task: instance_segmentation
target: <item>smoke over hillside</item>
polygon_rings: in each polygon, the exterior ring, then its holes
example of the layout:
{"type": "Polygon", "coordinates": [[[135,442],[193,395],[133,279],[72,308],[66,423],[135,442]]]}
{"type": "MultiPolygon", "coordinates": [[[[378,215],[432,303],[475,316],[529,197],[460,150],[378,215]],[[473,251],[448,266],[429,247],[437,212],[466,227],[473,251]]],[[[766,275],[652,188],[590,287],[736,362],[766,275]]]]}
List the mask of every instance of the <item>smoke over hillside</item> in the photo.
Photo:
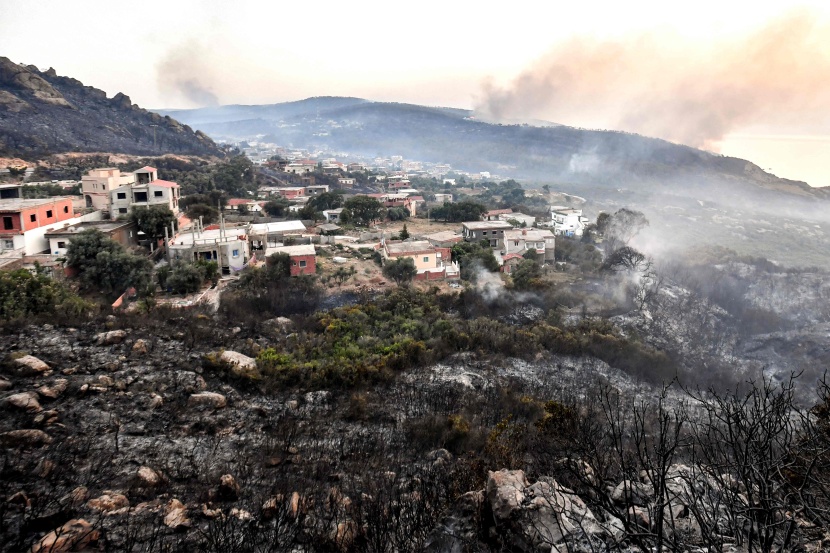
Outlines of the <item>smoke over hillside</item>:
{"type": "Polygon", "coordinates": [[[205,47],[194,40],[190,40],[171,50],[157,65],[157,78],[160,91],[164,93],[177,95],[200,107],[210,107],[219,105],[219,101],[212,84],[214,80],[211,56],[205,47]]]}
{"type": "Polygon", "coordinates": [[[711,146],[732,130],[758,123],[795,127],[809,126],[825,116],[830,104],[830,48],[826,39],[829,28],[807,12],[796,12],[745,37],[706,46],[680,45],[675,37],[653,34],[634,36],[626,40],[607,42],[578,38],[559,45],[504,88],[486,82],[477,112],[494,120],[540,116],[564,124],[613,128],[655,136],[694,146],[711,146]]]}

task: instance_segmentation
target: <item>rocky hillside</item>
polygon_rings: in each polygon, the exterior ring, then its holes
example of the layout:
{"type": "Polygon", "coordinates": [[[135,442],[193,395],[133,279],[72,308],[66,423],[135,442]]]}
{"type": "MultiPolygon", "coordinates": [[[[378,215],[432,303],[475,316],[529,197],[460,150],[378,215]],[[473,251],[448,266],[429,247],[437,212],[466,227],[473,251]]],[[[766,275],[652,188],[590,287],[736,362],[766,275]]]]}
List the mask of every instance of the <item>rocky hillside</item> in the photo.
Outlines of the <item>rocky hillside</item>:
{"type": "Polygon", "coordinates": [[[30,159],[50,154],[66,152],[109,152],[142,155],[165,153],[202,155],[222,155],[215,143],[208,136],[169,117],[145,110],[136,105],[122,92],[108,99],[106,93],[72,78],[60,76],[52,69],[42,72],[35,67],[19,65],[4,57],[0,57],[0,155],[30,159]]]}

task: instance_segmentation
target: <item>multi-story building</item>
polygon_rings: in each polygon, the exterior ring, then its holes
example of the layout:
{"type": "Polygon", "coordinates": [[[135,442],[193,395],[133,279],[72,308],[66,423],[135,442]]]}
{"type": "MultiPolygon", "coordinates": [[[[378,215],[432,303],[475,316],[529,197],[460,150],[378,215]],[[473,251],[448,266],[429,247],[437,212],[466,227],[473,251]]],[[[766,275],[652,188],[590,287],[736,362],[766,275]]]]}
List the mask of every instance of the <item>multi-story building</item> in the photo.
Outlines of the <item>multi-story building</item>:
{"type": "Polygon", "coordinates": [[[555,235],[549,230],[545,229],[524,228],[520,229],[505,230],[500,245],[501,255],[516,254],[522,255],[528,251],[532,251],[543,258],[545,262],[554,262],[555,235]]]}
{"type": "Polygon", "coordinates": [[[462,223],[462,235],[465,241],[470,242],[479,242],[483,240],[487,240],[490,247],[495,248],[499,247],[502,240],[503,240],[505,231],[513,229],[511,224],[504,221],[475,221],[473,222],[466,222],[462,223]]]}
{"type": "Polygon", "coordinates": [[[127,214],[136,208],[163,206],[168,208],[176,215],[179,211],[180,188],[177,183],[158,179],[157,170],[151,167],[143,167],[133,173],[136,181],[116,188],[110,192],[110,217],[114,219],[127,214]]]}
{"type": "Polygon", "coordinates": [[[588,219],[582,216],[582,210],[569,208],[561,206],[553,206],[551,209],[551,225],[554,229],[554,233],[558,235],[573,236],[581,236],[588,221],[588,219]]]}
{"type": "Polygon", "coordinates": [[[126,248],[137,246],[137,229],[134,223],[127,221],[90,221],[70,225],[46,232],[44,238],[49,242],[49,253],[53,255],[65,255],[70,240],[84,230],[95,229],[100,231],[126,248]]]}
{"type": "Polygon", "coordinates": [[[248,238],[245,227],[221,227],[201,230],[197,229],[190,232],[178,234],[169,244],[169,253],[171,262],[179,261],[192,262],[199,260],[213,261],[217,262],[222,272],[226,274],[241,271],[246,265],[250,257],[248,238]]]}
{"type": "Polygon", "coordinates": [[[135,177],[134,173],[124,173],[116,168],[99,168],[91,170],[81,178],[82,190],[87,208],[102,210],[108,212],[110,211],[111,195],[112,190],[135,183],[135,177]]]}
{"type": "Polygon", "coordinates": [[[14,199],[0,200],[0,250],[16,250],[25,255],[32,255],[46,251],[50,245],[44,236],[47,232],[61,227],[67,223],[81,222],[80,216],[74,213],[72,197],[54,197],[45,199],[14,199]]]}

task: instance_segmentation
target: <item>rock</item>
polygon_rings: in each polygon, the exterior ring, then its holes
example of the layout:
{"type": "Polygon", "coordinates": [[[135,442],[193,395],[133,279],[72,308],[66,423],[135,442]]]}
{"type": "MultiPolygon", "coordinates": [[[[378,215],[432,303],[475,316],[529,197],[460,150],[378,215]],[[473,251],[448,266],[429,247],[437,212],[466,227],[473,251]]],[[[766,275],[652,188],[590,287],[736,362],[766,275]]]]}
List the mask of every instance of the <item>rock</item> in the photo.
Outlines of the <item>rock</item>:
{"type": "Polygon", "coordinates": [[[240,488],[234,477],[229,474],[221,475],[220,483],[217,489],[216,495],[218,500],[223,501],[233,501],[238,500],[240,488]]]}
{"type": "Polygon", "coordinates": [[[42,425],[48,425],[56,423],[59,419],[58,418],[58,411],[54,410],[49,410],[47,411],[43,411],[39,413],[35,416],[33,420],[35,424],[42,425]]]}
{"type": "Polygon", "coordinates": [[[304,395],[305,402],[311,405],[324,405],[328,403],[331,397],[331,392],[323,390],[319,391],[309,392],[304,395]]]}
{"type": "Polygon", "coordinates": [[[169,501],[165,508],[164,524],[170,528],[176,530],[185,530],[191,526],[191,522],[188,517],[186,508],[178,499],[174,498],[169,501]]]}
{"type": "Polygon", "coordinates": [[[25,355],[13,360],[14,365],[22,369],[30,374],[42,374],[50,370],[50,367],[43,361],[31,355],[25,355]]]}
{"type": "Polygon", "coordinates": [[[235,507],[230,510],[229,515],[236,518],[241,521],[247,521],[253,518],[252,514],[248,510],[240,509],[235,507]]]}
{"type": "Polygon", "coordinates": [[[132,353],[138,355],[146,355],[148,352],[148,344],[146,340],[142,339],[137,339],[134,343],[131,349],[132,353]]]}
{"type": "Polygon", "coordinates": [[[102,495],[97,498],[92,499],[87,502],[87,506],[93,509],[103,512],[108,512],[127,507],[129,507],[129,500],[125,495],[116,493],[111,491],[105,491],[102,495]]]}
{"type": "Polygon", "coordinates": [[[68,497],[72,506],[75,508],[77,508],[82,505],[88,500],[89,494],[88,488],[84,486],[79,486],[74,489],[69,493],[68,497]]]}
{"type": "Polygon", "coordinates": [[[190,395],[188,402],[188,406],[192,407],[199,406],[207,406],[216,409],[225,407],[227,405],[227,401],[224,395],[212,392],[201,392],[190,395]]]}
{"type": "Polygon", "coordinates": [[[4,378],[0,377],[0,391],[4,391],[9,389],[12,387],[12,383],[8,380],[4,378]]]}
{"type": "Polygon", "coordinates": [[[30,503],[29,499],[25,493],[20,490],[5,500],[7,503],[24,507],[28,506],[30,503]]]}
{"type": "Polygon", "coordinates": [[[629,522],[633,523],[645,529],[649,529],[651,525],[650,524],[650,518],[648,513],[645,509],[635,506],[631,506],[633,507],[629,507],[627,514],[629,522]]]}
{"type": "Polygon", "coordinates": [[[255,359],[235,351],[225,350],[220,355],[220,361],[228,365],[232,373],[237,376],[248,378],[257,378],[259,375],[255,359]]]}
{"type": "Polygon", "coordinates": [[[296,517],[305,508],[304,502],[299,493],[295,491],[292,494],[289,501],[289,511],[292,517],[296,517]]]}
{"type": "Polygon", "coordinates": [[[528,484],[523,471],[519,470],[502,470],[495,472],[489,471],[486,486],[486,495],[494,515],[499,520],[507,520],[514,511],[520,507],[525,497],[522,491],[528,484]]]}
{"type": "Polygon", "coordinates": [[[351,550],[357,535],[357,526],[355,522],[350,520],[347,520],[336,525],[330,537],[339,551],[344,552],[351,550]]]}
{"type": "Polygon", "coordinates": [[[68,386],[68,380],[64,378],[56,379],[51,385],[44,385],[37,389],[37,392],[43,397],[51,399],[55,399],[65,392],[68,386]]]}
{"type": "Polygon", "coordinates": [[[24,392],[22,393],[17,393],[5,398],[4,403],[8,406],[20,409],[24,409],[31,412],[38,412],[42,410],[37,398],[37,394],[30,392],[24,392]]]}
{"type": "Polygon", "coordinates": [[[94,529],[90,523],[82,519],[72,519],[59,528],[51,532],[45,536],[31,548],[31,553],[63,553],[73,551],[85,551],[92,547],[100,538],[100,532],[94,529]]]}
{"type": "Polygon", "coordinates": [[[274,518],[279,514],[280,510],[283,506],[284,497],[281,494],[270,498],[263,503],[261,511],[262,515],[265,520],[270,520],[274,518]]]}
{"type": "Polygon", "coordinates": [[[163,399],[159,394],[154,393],[150,395],[150,400],[148,406],[151,410],[159,407],[163,405],[163,399]]]}
{"type": "Polygon", "coordinates": [[[201,511],[202,515],[206,517],[211,519],[219,517],[223,514],[221,509],[209,509],[206,504],[201,504],[201,511]]]}
{"type": "Polygon", "coordinates": [[[53,472],[56,467],[55,463],[53,461],[46,459],[41,459],[38,463],[35,468],[35,473],[41,478],[47,478],[53,472]]]}
{"type": "Polygon", "coordinates": [[[145,466],[141,466],[137,472],[137,476],[139,480],[144,486],[149,487],[154,487],[160,484],[162,480],[161,475],[153,469],[149,467],[145,466]]]}
{"type": "Polygon", "coordinates": [[[611,495],[612,500],[620,504],[629,504],[641,506],[645,506],[654,493],[653,487],[649,484],[628,480],[622,480],[614,489],[611,495]]]}
{"type": "Polygon", "coordinates": [[[52,438],[47,434],[41,430],[33,429],[19,429],[0,434],[0,443],[9,446],[32,447],[38,447],[52,443],[52,438]]]}
{"type": "Polygon", "coordinates": [[[124,330],[115,330],[111,331],[100,333],[96,335],[96,340],[99,345],[113,345],[122,343],[127,336],[127,332],[124,330]]]}

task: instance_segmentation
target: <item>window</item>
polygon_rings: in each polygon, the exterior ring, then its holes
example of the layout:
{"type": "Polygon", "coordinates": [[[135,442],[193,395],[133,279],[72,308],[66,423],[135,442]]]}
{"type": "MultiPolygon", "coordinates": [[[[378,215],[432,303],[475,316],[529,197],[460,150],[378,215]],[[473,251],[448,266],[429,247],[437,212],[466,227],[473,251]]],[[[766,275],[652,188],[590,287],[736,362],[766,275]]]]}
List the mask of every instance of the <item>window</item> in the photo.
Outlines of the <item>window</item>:
{"type": "Polygon", "coordinates": [[[234,249],[232,253],[232,256],[236,258],[237,257],[239,257],[239,251],[238,249],[234,249]]]}
{"type": "Polygon", "coordinates": [[[68,206],[64,206],[63,211],[64,213],[68,213],[69,211],[68,206]]]}
{"type": "Polygon", "coordinates": [[[154,197],[163,197],[163,192],[161,191],[154,191],[154,197]]]}
{"type": "Polygon", "coordinates": [[[423,258],[423,262],[425,263],[429,262],[429,257],[425,256],[423,258]]]}
{"type": "Polygon", "coordinates": [[[304,260],[300,260],[299,262],[299,266],[302,268],[306,267],[306,263],[308,263],[304,260]]]}
{"type": "Polygon", "coordinates": [[[135,192],[135,202],[146,202],[148,201],[148,197],[147,192],[135,192]]]}
{"type": "Polygon", "coordinates": [[[46,217],[48,218],[52,218],[53,216],[53,211],[51,210],[47,210],[46,213],[46,217]]]}
{"type": "Polygon", "coordinates": [[[14,228],[13,226],[13,222],[12,217],[8,216],[4,216],[3,219],[3,228],[6,230],[10,230],[14,228]]]}
{"type": "Polygon", "coordinates": [[[117,195],[117,199],[121,200],[125,200],[126,198],[126,193],[122,192],[118,192],[117,195]]]}
{"type": "Polygon", "coordinates": [[[30,221],[32,222],[36,222],[36,216],[37,215],[33,214],[31,215],[30,216],[30,221]]]}
{"type": "Polygon", "coordinates": [[[124,214],[126,214],[128,212],[127,208],[119,208],[119,213],[124,214]]]}
{"type": "Polygon", "coordinates": [[[483,231],[482,234],[483,235],[487,235],[488,233],[487,231],[483,231]]]}
{"type": "Polygon", "coordinates": [[[60,249],[62,249],[66,247],[66,243],[64,241],[61,241],[57,242],[57,247],[60,249]]]}

